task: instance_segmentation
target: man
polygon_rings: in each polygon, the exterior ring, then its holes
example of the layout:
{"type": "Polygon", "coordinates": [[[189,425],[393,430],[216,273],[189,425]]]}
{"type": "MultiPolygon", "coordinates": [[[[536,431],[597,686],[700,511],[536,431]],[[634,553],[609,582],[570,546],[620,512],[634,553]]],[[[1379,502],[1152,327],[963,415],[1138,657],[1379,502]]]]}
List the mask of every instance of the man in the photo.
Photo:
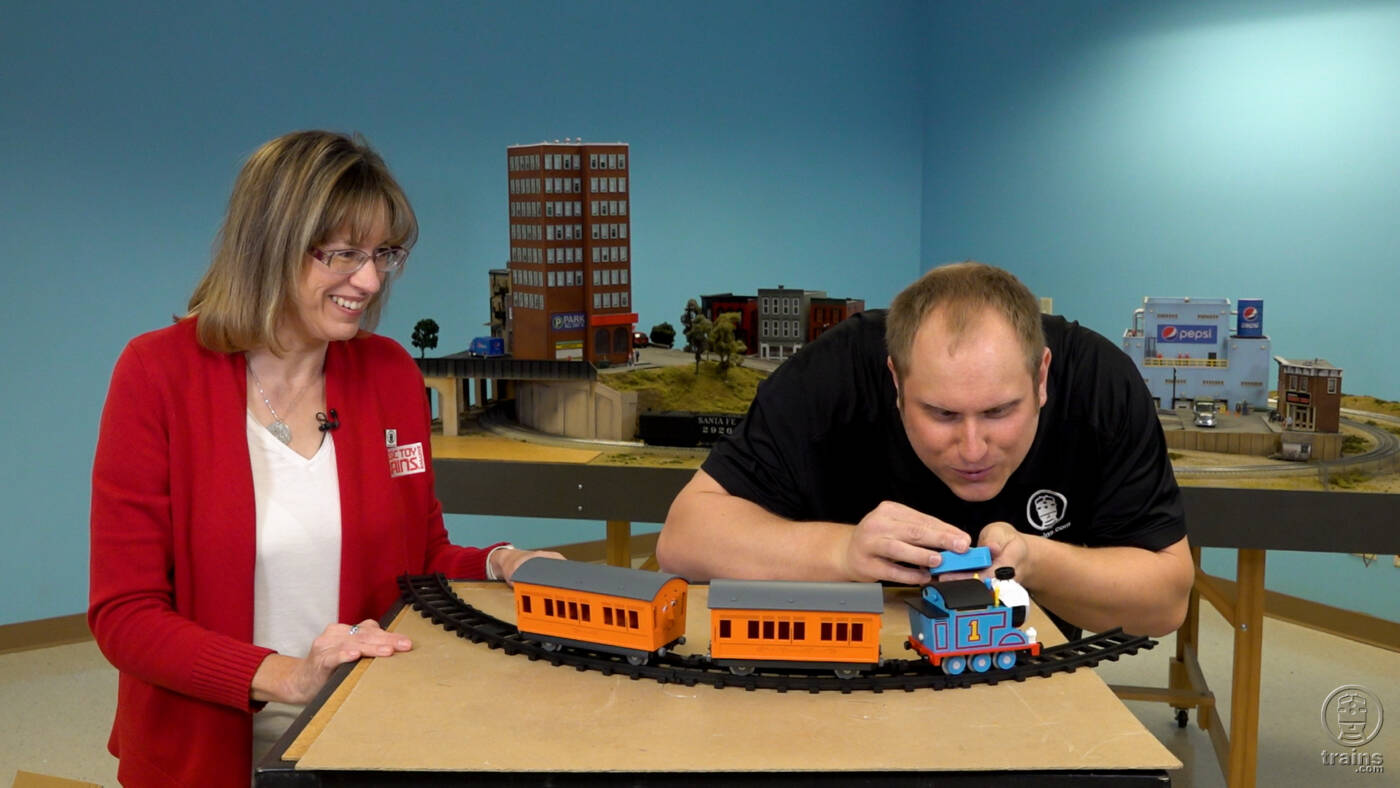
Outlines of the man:
{"type": "Polygon", "coordinates": [[[1185,614],[1193,570],[1179,495],[1151,399],[1132,362],[1102,337],[1060,317],[1042,316],[1030,291],[1010,273],[975,262],[934,268],[896,297],[888,313],[869,311],[847,320],[788,360],[762,385],[743,423],[711,455],[673,503],[656,548],[661,567],[694,580],[722,577],[793,580],[927,582],[941,550],[964,551],[974,544],[990,547],[994,566],[1009,566],[1042,606],[1071,625],[1097,631],[1118,627],[1156,637],[1176,630],[1185,614]]]}

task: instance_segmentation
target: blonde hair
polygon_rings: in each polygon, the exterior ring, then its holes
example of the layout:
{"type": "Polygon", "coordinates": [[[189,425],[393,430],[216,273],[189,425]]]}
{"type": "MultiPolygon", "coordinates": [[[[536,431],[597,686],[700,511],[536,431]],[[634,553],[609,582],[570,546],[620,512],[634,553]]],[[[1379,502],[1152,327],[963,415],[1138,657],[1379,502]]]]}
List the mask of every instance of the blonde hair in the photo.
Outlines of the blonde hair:
{"type": "MultiPolygon", "coordinates": [[[[198,316],[197,338],[202,346],[218,352],[239,352],[265,346],[280,355],[284,350],[275,335],[279,323],[290,311],[303,267],[308,263],[308,250],[344,228],[354,244],[364,243],[364,235],[382,218],[390,230],[386,244],[410,248],[417,238],[417,222],[409,201],[381,158],[362,137],[323,131],[301,131],[284,135],[262,145],[244,164],[234,184],[223,224],[217,236],[212,262],[189,299],[188,313],[198,316]]],[[[391,274],[365,312],[361,327],[374,330],[390,290],[391,274]]]]}
{"type": "Polygon", "coordinates": [[[973,260],[941,266],[930,270],[896,296],[889,309],[886,322],[886,339],[887,351],[900,378],[905,377],[909,369],[915,335],[930,314],[941,307],[943,320],[954,339],[960,337],[987,307],[1006,319],[1020,341],[1030,375],[1037,380],[1045,343],[1038,302],[1028,288],[1011,273],[973,260]]]}

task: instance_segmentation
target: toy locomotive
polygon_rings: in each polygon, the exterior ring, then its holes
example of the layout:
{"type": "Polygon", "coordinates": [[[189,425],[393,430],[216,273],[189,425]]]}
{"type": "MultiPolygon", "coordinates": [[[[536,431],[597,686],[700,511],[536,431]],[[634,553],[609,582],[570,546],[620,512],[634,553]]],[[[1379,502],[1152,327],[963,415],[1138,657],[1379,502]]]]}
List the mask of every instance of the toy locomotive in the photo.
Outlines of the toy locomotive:
{"type": "MultiPolygon", "coordinates": [[[[710,661],[740,676],[761,668],[828,670],[845,679],[879,667],[883,592],[879,583],[825,583],[715,579],[710,585],[710,661]]],[[[550,650],[574,648],[620,654],[634,665],[641,665],[684,642],[688,583],[678,575],[541,558],[525,561],[513,574],[517,627],[522,637],[550,650]]],[[[1004,566],[994,580],[968,579],[931,582],[909,606],[911,634],[905,646],[948,674],[1012,667],[1021,654],[1040,654],[1034,629],[1022,629],[1029,597],[1004,566]]],[[[991,564],[988,548],[976,548],[964,554],[944,553],[944,561],[932,573],[985,570],[991,564]]]]}

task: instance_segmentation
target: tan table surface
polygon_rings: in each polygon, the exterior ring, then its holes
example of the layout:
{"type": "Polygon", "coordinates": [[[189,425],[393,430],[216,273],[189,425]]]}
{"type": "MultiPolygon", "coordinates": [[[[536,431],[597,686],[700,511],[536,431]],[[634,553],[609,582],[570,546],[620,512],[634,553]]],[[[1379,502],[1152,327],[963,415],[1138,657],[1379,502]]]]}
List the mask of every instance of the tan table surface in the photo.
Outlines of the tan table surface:
{"type": "MultiPolygon", "coordinates": [[[[294,747],[303,750],[297,769],[452,771],[860,771],[864,770],[1177,769],[1182,765],[1136,719],[1092,670],[967,689],[813,694],[664,684],[555,666],[470,643],[406,609],[393,626],[414,640],[413,651],[363,664],[338,704],[329,702],[294,747]]],[[[465,601],[503,620],[513,621],[513,596],[502,584],[462,583],[453,585],[465,601]]],[[[909,658],[901,644],[909,629],[901,592],[887,591],[882,646],[886,658],[909,658]]],[[[691,585],[687,643],[677,651],[704,653],[708,644],[707,586],[691,585]]],[[[1058,632],[1039,610],[1032,610],[1031,621],[1046,642],[1061,642],[1058,632]]]]}

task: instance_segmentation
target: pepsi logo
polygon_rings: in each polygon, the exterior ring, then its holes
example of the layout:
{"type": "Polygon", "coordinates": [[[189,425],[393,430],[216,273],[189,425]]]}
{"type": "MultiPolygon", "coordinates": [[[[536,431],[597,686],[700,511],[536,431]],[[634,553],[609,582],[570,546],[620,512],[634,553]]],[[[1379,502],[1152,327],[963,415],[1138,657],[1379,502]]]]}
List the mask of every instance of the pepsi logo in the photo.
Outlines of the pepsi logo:
{"type": "Polygon", "coordinates": [[[1259,309],[1254,306],[1246,306],[1243,311],[1242,316],[1245,321],[1254,321],[1258,319],[1259,315],[1259,309]]]}
{"type": "Polygon", "coordinates": [[[1162,339],[1167,340],[1173,340],[1177,335],[1178,331],[1177,326],[1169,325],[1164,327],[1163,328],[1161,334],[1162,339]]]}

